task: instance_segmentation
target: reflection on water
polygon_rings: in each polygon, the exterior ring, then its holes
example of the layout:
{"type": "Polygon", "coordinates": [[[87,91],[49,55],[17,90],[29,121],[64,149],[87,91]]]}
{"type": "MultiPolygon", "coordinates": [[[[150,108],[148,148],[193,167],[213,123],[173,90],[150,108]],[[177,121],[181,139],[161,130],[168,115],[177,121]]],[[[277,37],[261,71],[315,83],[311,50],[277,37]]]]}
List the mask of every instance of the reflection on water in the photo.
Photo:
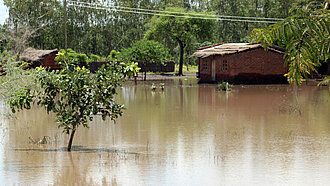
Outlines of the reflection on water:
{"type": "MultiPolygon", "coordinates": [[[[294,92],[292,87],[284,85],[235,86],[231,92],[218,92],[214,85],[197,85],[195,80],[176,80],[165,82],[165,90],[150,91],[152,82],[141,82],[136,86],[129,83],[122,88],[117,100],[125,105],[127,109],[116,124],[96,118],[91,124],[89,129],[79,128],[75,137],[73,150],[70,154],[64,150],[69,137],[61,132],[54,121],[54,116],[49,116],[41,107],[19,113],[18,120],[10,120],[0,115],[0,184],[22,184],[91,185],[224,185],[327,185],[330,181],[330,148],[330,97],[327,89],[313,86],[303,87],[294,92]],[[46,144],[35,144],[31,142],[41,140],[45,135],[48,140],[46,144]]],[[[0,107],[2,114],[8,109],[3,103],[0,107]]]]}

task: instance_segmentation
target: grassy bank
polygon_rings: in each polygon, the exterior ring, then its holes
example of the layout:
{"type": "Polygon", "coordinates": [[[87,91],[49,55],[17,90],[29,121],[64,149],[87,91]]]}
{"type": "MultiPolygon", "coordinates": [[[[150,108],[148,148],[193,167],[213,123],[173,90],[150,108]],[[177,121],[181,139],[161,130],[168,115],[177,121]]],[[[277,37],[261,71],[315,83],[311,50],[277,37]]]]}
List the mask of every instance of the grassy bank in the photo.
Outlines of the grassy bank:
{"type": "MultiPolygon", "coordinates": [[[[188,67],[185,65],[184,64],[182,71],[183,69],[183,74],[196,74],[197,70],[198,72],[198,66],[196,65],[192,65],[194,66],[189,65],[188,67]]],[[[174,74],[172,75],[178,74],[179,70],[179,66],[177,63],[175,66],[175,71],[173,72],[147,72],[148,75],[154,75],[167,74],[169,75],[174,74]]]]}
{"type": "MultiPolygon", "coordinates": [[[[186,65],[184,65],[182,71],[183,69],[183,74],[196,74],[196,73],[198,70],[198,66],[196,65],[190,66],[189,64],[188,68],[186,65]]],[[[179,71],[179,65],[176,64],[175,67],[175,73],[177,74],[179,71]]]]}

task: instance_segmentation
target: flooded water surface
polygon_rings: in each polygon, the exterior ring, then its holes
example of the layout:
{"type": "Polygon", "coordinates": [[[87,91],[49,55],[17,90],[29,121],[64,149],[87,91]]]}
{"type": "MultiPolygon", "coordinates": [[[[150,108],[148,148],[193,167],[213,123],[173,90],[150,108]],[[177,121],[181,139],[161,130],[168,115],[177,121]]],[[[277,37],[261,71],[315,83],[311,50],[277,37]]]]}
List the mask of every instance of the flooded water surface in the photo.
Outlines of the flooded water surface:
{"type": "Polygon", "coordinates": [[[126,106],[123,116],[114,124],[111,120],[103,121],[99,117],[90,123],[90,129],[79,127],[74,139],[72,152],[65,152],[68,136],[58,129],[53,115],[47,115],[45,109],[36,108],[16,114],[17,120],[6,118],[5,113],[9,110],[5,105],[1,105],[0,134],[0,184],[5,185],[24,184],[33,185],[138,185],[329,185],[330,178],[330,94],[326,87],[304,86],[295,91],[288,85],[235,86],[231,92],[218,92],[215,85],[198,85],[195,80],[183,80],[165,81],[164,91],[157,87],[156,91],[151,91],[151,84],[162,82],[140,82],[136,85],[129,83],[119,90],[118,101],[126,106]]]}

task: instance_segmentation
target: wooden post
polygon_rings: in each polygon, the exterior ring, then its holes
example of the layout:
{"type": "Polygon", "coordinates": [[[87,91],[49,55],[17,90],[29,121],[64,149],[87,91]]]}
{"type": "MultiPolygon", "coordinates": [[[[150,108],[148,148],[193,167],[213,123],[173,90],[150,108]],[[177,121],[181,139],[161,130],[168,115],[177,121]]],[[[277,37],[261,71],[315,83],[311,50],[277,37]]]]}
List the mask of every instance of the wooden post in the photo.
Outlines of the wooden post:
{"type": "Polygon", "coordinates": [[[138,74],[134,74],[134,80],[136,86],[137,84],[137,78],[138,74]]]}
{"type": "Polygon", "coordinates": [[[67,12],[66,8],[67,4],[66,0],[64,0],[64,25],[65,39],[65,54],[67,57],[67,12]]]}

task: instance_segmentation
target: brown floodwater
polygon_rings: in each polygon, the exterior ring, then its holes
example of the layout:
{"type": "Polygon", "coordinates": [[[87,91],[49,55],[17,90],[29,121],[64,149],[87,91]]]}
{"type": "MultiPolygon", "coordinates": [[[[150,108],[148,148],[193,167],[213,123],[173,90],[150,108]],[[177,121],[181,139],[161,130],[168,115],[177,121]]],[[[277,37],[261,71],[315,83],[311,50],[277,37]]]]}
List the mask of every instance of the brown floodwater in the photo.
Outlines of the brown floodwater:
{"type": "Polygon", "coordinates": [[[8,119],[5,114],[9,109],[2,103],[0,107],[1,112],[0,121],[0,185],[161,185],[329,185],[330,178],[330,94],[326,87],[304,86],[296,90],[289,85],[263,85],[235,86],[231,92],[218,92],[215,85],[198,85],[195,79],[166,80],[164,90],[151,91],[151,83],[159,84],[163,81],[151,81],[125,84],[117,98],[119,103],[125,104],[124,115],[114,124],[111,120],[103,121],[99,117],[90,123],[90,130],[80,127],[75,135],[73,152],[65,152],[68,136],[58,129],[53,115],[47,115],[45,110],[38,107],[16,114],[17,119],[8,119]],[[44,138],[45,144],[34,143],[44,138]]]}

